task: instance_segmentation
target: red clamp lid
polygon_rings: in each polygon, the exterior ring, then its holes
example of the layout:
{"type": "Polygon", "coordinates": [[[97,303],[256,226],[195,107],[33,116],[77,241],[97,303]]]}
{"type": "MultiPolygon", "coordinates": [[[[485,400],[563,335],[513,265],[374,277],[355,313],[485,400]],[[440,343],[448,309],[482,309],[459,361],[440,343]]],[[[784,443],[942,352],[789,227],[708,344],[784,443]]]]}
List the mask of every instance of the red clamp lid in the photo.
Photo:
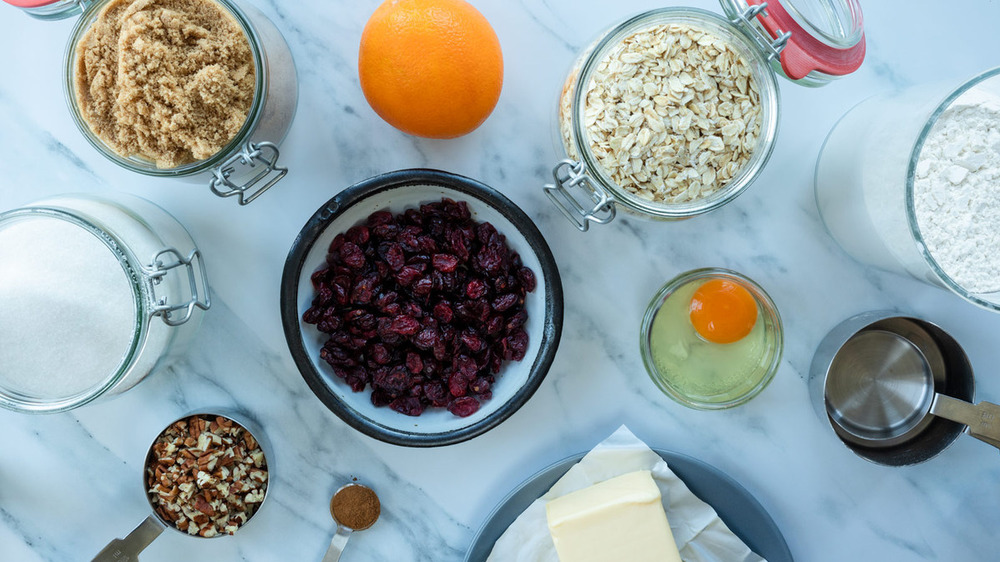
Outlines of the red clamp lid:
{"type": "Polygon", "coordinates": [[[785,0],[787,9],[780,0],[745,0],[749,6],[766,5],[766,9],[757,16],[757,20],[769,35],[776,39],[786,32],[791,34],[780,54],[781,66],[787,76],[795,80],[803,79],[811,72],[816,71],[833,76],[842,76],[857,70],[863,62],[866,50],[860,6],[853,0],[835,2],[831,0],[800,0],[796,2],[785,0]],[[849,20],[853,28],[844,30],[841,24],[847,22],[838,22],[836,33],[827,33],[817,27],[809,16],[818,19],[817,10],[827,20],[837,19],[838,14],[849,20]],[[797,3],[803,8],[811,8],[813,13],[805,14],[795,8],[797,3]]]}
{"type": "Polygon", "coordinates": [[[36,8],[53,4],[55,4],[61,0],[3,0],[4,2],[20,8],[36,8]]]}

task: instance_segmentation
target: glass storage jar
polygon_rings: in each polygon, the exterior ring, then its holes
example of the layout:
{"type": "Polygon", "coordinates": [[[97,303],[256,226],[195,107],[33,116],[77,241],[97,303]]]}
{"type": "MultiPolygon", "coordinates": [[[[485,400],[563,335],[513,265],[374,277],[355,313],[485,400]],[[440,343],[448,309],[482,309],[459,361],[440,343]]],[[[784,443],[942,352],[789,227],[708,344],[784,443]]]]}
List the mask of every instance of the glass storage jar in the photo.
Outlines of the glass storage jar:
{"type": "MultiPolygon", "coordinates": [[[[1000,148],[1000,134],[992,141],[983,130],[963,128],[963,136],[947,138],[949,168],[923,171],[920,161],[931,136],[940,151],[942,139],[936,126],[955,112],[985,104],[991,105],[994,134],[1000,117],[1000,68],[991,69],[960,84],[927,84],[872,97],[859,103],[841,118],[828,135],[818,158],[815,175],[815,193],[819,212],[830,235],[857,261],[945,288],[977,306],[1000,312],[1000,259],[993,258],[1000,249],[989,243],[1000,226],[1000,204],[996,204],[996,191],[978,189],[972,197],[961,192],[976,173],[996,174],[996,164],[986,166],[985,155],[1000,148]],[[937,207],[954,213],[941,216],[947,226],[930,233],[930,215],[919,215],[947,200],[962,204],[937,207]],[[959,271],[976,262],[977,277],[987,276],[985,284],[959,271]],[[983,143],[981,155],[963,154],[968,142],[983,143]],[[961,238],[978,231],[977,239],[961,238]],[[953,167],[959,176],[947,178],[953,167]],[[941,177],[937,186],[927,183],[941,177]],[[946,248],[943,235],[952,240],[946,248]],[[935,193],[931,188],[948,190],[935,193]],[[991,269],[988,260],[996,260],[991,269]],[[972,162],[982,156],[983,162],[972,162]]],[[[996,185],[994,177],[989,177],[987,185],[996,185]]]]}
{"type": "Polygon", "coordinates": [[[105,196],[80,194],[58,196],[0,214],[0,258],[4,263],[0,276],[0,406],[26,413],[61,412],[122,393],[178,356],[194,332],[210,304],[206,272],[200,253],[185,228],[163,209],[141,198],[124,194],[105,196]]]}
{"type": "MultiPolygon", "coordinates": [[[[561,212],[581,231],[586,231],[591,222],[602,224],[613,221],[618,207],[644,218],[663,220],[684,219],[718,208],[742,193],[761,172],[774,147],[778,123],[779,99],[776,72],[802,85],[818,86],[858,69],[864,57],[865,49],[861,10],[856,0],[783,0],[769,3],[756,0],[720,0],[728,18],[701,9],[680,7],[661,8],[639,14],[607,30],[577,58],[562,89],[557,116],[558,150],[568,155],[553,170],[554,183],[545,185],[546,194],[561,212]],[[727,182],[708,193],[683,202],[661,202],[642,197],[616,183],[593,150],[587,123],[588,97],[602,63],[613,53],[620,52],[623,42],[640,31],[668,24],[679,24],[713,35],[723,42],[745,62],[759,95],[759,129],[748,159],[727,182]]],[[[667,117],[665,125],[669,130],[680,131],[688,128],[667,117]]],[[[632,164],[642,157],[642,148],[630,148],[632,164]]],[[[622,145],[644,147],[647,143],[625,140],[622,145]]],[[[631,116],[642,126],[643,114],[637,110],[631,116]]],[[[672,75],[668,74],[662,78],[664,85],[672,75]]],[[[743,131],[751,129],[753,124],[745,124],[743,131]]],[[[679,104],[687,107],[691,100],[679,104]]]]}
{"type": "Polygon", "coordinates": [[[172,168],[158,169],[153,161],[136,156],[125,157],[115,152],[93,132],[77,107],[74,75],[77,63],[77,44],[96,21],[101,11],[111,0],[3,0],[40,19],[61,19],[82,13],[75,26],[66,49],[63,80],[66,99],[72,116],[83,135],[102,155],[125,169],[150,176],[183,178],[193,182],[207,182],[212,192],[221,197],[236,197],[240,205],[248,204],[283,178],[289,170],[278,165],[279,146],[289,130],[297,105],[297,75],[290,50],[282,35],[268,18],[253,6],[240,3],[236,0],[211,0],[232,16],[244,33],[249,44],[255,68],[255,80],[253,100],[242,128],[226,146],[210,157],[172,168]]]}

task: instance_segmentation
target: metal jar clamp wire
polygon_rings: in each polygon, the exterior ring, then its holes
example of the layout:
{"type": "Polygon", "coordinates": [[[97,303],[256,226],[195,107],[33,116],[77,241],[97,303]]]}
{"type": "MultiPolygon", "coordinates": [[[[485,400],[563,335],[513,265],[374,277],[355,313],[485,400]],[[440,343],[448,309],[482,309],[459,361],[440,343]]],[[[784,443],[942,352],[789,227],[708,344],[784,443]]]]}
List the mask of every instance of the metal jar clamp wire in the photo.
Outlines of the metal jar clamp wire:
{"type": "Polygon", "coordinates": [[[605,190],[593,182],[582,162],[564,158],[552,171],[555,184],[545,184],[544,189],[547,196],[572,223],[581,231],[587,231],[590,223],[607,224],[615,218],[616,210],[613,200],[605,190]],[[569,190],[579,187],[587,197],[589,209],[573,196],[569,190]]]}
{"type": "Polygon", "coordinates": [[[767,16],[766,9],[769,3],[763,2],[759,4],[748,6],[744,11],[729,21],[746,32],[749,36],[767,56],[767,60],[776,60],[780,58],[781,51],[784,49],[792,35],[791,32],[779,30],[773,39],[755,26],[754,21],[760,16],[767,16]]]}
{"type": "Polygon", "coordinates": [[[283,178],[288,172],[287,168],[276,166],[280,153],[276,144],[269,142],[248,142],[243,148],[215,169],[210,184],[212,192],[221,197],[237,196],[240,205],[247,205],[283,178]],[[230,180],[236,169],[237,164],[254,168],[259,163],[264,167],[242,184],[238,185],[230,180]],[[265,184],[255,190],[251,189],[273,172],[274,174],[265,184]]]}
{"type": "Polygon", "coordinates": [[[165,324],[172,327],[184,324],[191,318],[195,308],[208,310],[211,304],[206,270],[199,250],[194,249],[186,257],[172,247],[157,252],[153,257],[150,265],[143,268],[150,282],[152,301],[151,316],[160,316],[165,324]],[[190,290],[190,297],[187,301],[174,304],[170,302],[169,295],[157,295],[156,286],[161,285],[168,272],[182,267],[185,270],[190,290]],[[180,316],[174,314],[183,311],[180,316]]]}

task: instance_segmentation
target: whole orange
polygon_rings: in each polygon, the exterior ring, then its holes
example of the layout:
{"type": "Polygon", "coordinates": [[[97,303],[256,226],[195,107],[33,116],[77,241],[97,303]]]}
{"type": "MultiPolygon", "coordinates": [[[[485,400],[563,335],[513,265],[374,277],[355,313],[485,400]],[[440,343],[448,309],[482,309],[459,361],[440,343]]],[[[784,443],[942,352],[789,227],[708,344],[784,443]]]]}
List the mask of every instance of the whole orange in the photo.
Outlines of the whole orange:
{"type": "Polygon", "coordinates": [[[496,33],[482,14],[465,0],[387,0],[376,9],[363,30],[359,53],[359,74],[362,90],[369,104],[382,119],[407,134],[433,138],[452,138],[469,133],[485,121],[497,103],[503,83],[503,65],[501,49],[496,33]]]}

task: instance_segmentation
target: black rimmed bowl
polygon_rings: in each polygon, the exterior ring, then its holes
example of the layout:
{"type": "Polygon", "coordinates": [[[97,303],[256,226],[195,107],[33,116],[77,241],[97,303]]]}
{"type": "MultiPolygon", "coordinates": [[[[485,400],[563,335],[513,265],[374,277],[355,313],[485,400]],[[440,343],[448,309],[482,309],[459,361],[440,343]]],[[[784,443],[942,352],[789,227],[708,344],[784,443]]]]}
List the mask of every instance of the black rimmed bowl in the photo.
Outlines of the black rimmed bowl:
{"type": "Polygon", "coordinates": [[[534,224],[523,211],[503,195],[483,183],[461,176],[437,170],[413,169],[391,172],[365,180],[346,189],[323,205],[308,221],[294,242],[286,261],[281,282],[280,306],[284,331],[291,354],[306,383],[326,406],[352,427],[371,437],[397,445],[424,447],[450,445],[473,438],[493,428],[510,416],[530,398],[545,377],[556,353],[563,322],[563,298],[561,280],[551,250],[534,224]],[[536,276],[537,288],[524,298],[528,319],[524,327],[529,336],[529,348],[522,362],[505,362],[492,387],[493,395],[471,416],[461,418],[442,408],[427,408],[421,416],[412,417],[372,404],[370,389],[355,393],[319,355],[328,336],[302,320],[302,315],[311,306],[314,294],[310,276],[325,265],[328,247],[336,235],[364,222],[374,211],[387,210],[396,214],[443,198],[466,202],[475,221],[492,223],[536,276]]]}

